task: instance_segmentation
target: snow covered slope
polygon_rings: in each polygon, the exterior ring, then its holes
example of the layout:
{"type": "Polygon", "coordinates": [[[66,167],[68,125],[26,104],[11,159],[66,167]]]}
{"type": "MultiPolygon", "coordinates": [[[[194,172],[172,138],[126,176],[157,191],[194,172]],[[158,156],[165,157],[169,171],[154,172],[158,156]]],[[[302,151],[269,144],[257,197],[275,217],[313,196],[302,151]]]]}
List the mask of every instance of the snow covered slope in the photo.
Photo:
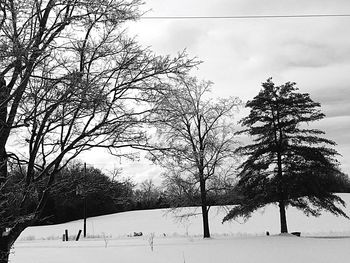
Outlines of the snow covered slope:
{"type": "MultiPolygon", "coordinates": [[[[268,206],[264,213],[258,212],[245,224],[235,222],[220,224],[225,211],[213,209],[210,216],[210,223],[213,239],[201,239],[202,227],[200,216],[190,218],[182,222],[178,222],[167,210],[136,211],[91,218],[88,218],[88,234],[95,237],[77,241],[63,242],[60,238],[66,228],[72,236],[82,229],[82,220],[58,225],[35,227],[29,228],[23,232],[19,240],[15,244],[10,257],[10,263],[59,263],[63,262],[86,263],[104,262],[139,263],[216,263],[257,263],[293,263],[297,262],[338,263],[348,262],[350,242],[350,228],[350,220],[326,214],[318,218],[309,218],[294,209],[288,209],[289,231],[302,231],[302,237],[297,237],[290,235],[278,235],[268,236],[264,235],[265,231],[275,234],[279,233],[279,219],[277,207],[268,206]],[[315,238],[305,237],[307,232],[311,235],[328,236],[321,238],[315,238]],[[143,236],[133,237],[133,232],[143,232],[143,236]],[[341,234],[342,238],[329,237],[341,234]]],[[[346,194],[341,196],[350,204],[350,195],[346,194]]],[[[186,208],[182,213],[190,211],[186,208]]],[[[350,214],[349,207],[346,212],[350,214]]]]}
{"type": "MultiPolygon", "coordinates": [[[[177,216],[183,214],[195,211],[196,210],[187,208],[176,212],[176,214],[170,213],[168,209],[164,209],[126,212],[97,217],[87,218],[87,229],[88,235],[97,236],[107,235],[116,238],[131,235],[135,232],[141,232],[145,235],[153,233],[157,236],[200,236],[202,233],[202,220],[200,215],[180,220],[177,216]]],[[[236,221],[221,223],[225,213],[224,209],[211,208],[210,215],[210,229],[213,236],[226,235],[230,236],[263,235],[267,230],[272,234],[279,234],[279,220],[278,207],[270,205],[263,210],[258,211],[245,223],[236,221]]],[[[289,228],[289,232],[300,231],[304,235],[322,235],[327,236],[346,235],[350,235],[350,220],[327,213],[317,218],[311,217],[306,217],[302,212],[290,207],[287,211],[287,219],[289,228]]],[[[31,227],[25,230],[18,240],[31,239],[51,239],[61,237],[65,229],[68,229],[70,235],[75,235],[83,226],[82,220],[79,220],[63,224],[47,226],[31,227]]],[[[349,205],[345,210],[350,216],[350,194],[342,194],[341,196],[349,205]]]]}

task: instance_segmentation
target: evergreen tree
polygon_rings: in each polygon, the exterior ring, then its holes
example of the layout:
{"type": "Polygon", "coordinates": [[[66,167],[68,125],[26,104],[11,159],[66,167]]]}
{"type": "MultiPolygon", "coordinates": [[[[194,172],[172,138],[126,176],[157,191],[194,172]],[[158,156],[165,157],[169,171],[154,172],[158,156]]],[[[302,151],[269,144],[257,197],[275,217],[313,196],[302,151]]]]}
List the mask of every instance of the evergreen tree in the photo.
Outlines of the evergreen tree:
{"type": "Polygon", "coordinates": [[[224,221],[239,217],[249,218],[252,212],[270,203],[277,203],[279,207],[281,228],[281,233],[288,233],[286,214],[285,208],[289,205],[300,209],[307,215],[319,216],[322,210],[327,210],[336,215],[347,216],[338,205],[345,205],[344,201],[338,196],[333,193],[341,188],[347,176],[340,171],[336,159],[337,153],[332,147],[336,143],[323,137],[324,132],[317,129],[310,129],[308,123],[322,119],[326,116],[320,111],[320,104],[313,101],[308,94],[300,93],[293,82],[288,82],[280,86],[276,86],[271,78],[262,84],[262,89],[254,99],[247,102],[246,107],[250,108],[250,114],[241,120],[241,125],[246,128],[239,133],[247,134],[253,137],[253,143],[238,149],[247,158],[240,168],[238,188],[241,193],[242,197],[237,206],[232,209],[224,219],[224,221]]]}

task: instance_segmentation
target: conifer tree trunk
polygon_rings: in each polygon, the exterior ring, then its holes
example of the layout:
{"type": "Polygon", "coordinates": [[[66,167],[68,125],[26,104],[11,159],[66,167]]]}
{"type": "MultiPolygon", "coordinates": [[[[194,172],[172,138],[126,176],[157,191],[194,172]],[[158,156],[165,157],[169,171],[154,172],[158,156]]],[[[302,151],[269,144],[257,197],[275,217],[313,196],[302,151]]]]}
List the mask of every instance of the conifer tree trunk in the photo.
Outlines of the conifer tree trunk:
{"type": "Polygon", "coordinates": [[[280,217],[280,221],[281,233],[288,233],[287,223],[286,216],[285,203],[282,199],[279,203],[280,217]]]}
{"type": "Polygon", "coordinates": [[[279,206],[280,219],[280,223],[281,233],[288,233],[287,223],[286,216],[285,201],[283,189],[283,181],[282,162],[281,155],[282,154],[278,153],[278,178],[279,176],[278,185],[278,189],[280,197],[279,206]]]}

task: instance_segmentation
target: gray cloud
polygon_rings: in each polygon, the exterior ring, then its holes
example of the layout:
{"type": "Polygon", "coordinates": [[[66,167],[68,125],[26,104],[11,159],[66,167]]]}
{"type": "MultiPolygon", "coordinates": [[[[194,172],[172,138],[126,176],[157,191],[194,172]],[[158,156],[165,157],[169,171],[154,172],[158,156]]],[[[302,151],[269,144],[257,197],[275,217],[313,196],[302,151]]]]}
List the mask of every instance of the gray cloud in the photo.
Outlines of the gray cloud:
{"type": "Polygon", "coordinates": [[[222,12],[230,13],[230,12],[234,13],[257,14],[288,14],[297,13],[301,14],[312,13],[335,13],[333,12],[341,13],[345,10],[349,10],[350,6],[350,2],[347,0],[339,0],[335,1],[323,0],[310,0],[306,1],[286,0],[271,0],[267,1],[255,0],[246,0],[242,1],[236,0],[223,0],[219,1],[212,1],[218,4],[217,5],[213,4],[211,6],[212,8],[216,7],[218,9],[222,12]]]}
{"type": "Polygon", "coordinates": [[[338,56],[332,47],[328,45],[316,42],[293,41],[286,44],[283,49],[284,49],[282,54],[280,54],[280,59],[283,60],[286,67],[323,67],[332,64],[336,63],[340,60],[343,60],[344,56],[338,56]]]}
{"type": "Polygon", "coordinates": [[[331,13],[336,12],[340,13],[350,8],[350,2],[346,0],[328,1],[330,0],[310,0],[306,1],[286,0],[271,0],[267,1],[255,0],[217,0],[213,1],[193,0],[179,0],[175,1],[153,0],[146,0],[145,10],[152,8],[152,14],[159,15],[226,15],[235,14],[239,15],[246,14],[273,14],[310,13],[331,13]]]}
{"type": "Polygon", "coordinates": [[[336,84],[332,85],[328,84],[328,86],[320,88],[310,94],[313,100],[321,103],[321,110],[325,113],[327,117],[335,117],[350,116],[350,84],[345,83],[340,86],[336,84]]]}
{"type": "Polygon", "coordinates": [[[160,46],[161,45],[167,46],[167,48],[175,52],[181,50],[185,48],[191,50],[195,52],[201,42],[201,40],[206,34],[206,29],[203,25],[199,26],[195,24],[184,21],[179,21],[176,23],[171,23],[163,36],[160,46]]]}

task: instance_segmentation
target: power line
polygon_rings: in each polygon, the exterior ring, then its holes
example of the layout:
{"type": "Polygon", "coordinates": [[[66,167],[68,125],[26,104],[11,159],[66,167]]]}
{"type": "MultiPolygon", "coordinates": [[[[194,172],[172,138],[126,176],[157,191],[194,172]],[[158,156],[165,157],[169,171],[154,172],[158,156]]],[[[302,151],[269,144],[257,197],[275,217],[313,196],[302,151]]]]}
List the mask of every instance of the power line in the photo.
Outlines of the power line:
{"type": "Polygon", "coordinates": [[[292,15],[249,15],[227,16],[144,16],[139,19],[152,20],[171,20],[192,19],[265,19],[286,18],[319,18],[340,17],[350,17],[350,14],[296,14],[292,15]]]}

